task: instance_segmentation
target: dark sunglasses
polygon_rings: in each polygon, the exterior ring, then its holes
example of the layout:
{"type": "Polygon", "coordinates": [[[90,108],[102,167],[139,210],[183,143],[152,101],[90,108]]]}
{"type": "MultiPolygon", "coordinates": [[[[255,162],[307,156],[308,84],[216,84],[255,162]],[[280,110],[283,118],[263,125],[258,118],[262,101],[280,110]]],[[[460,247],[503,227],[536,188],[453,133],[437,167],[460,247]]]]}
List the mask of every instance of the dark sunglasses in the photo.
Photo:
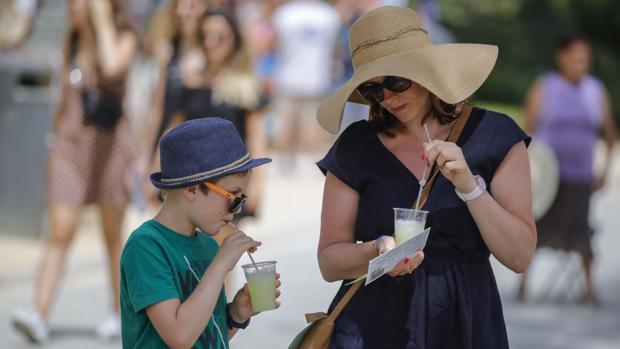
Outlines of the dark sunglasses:
{"type": "Polygon", "coordinates": [[[387,89],[393,92],[399,93],[404,91],[410,88],[412,84],[411,80],[405,78],[393,76],[386,76],[383,82],[369,82],[361,84],[356,90],[366,99],[371,102],[375,102],[379,103],[384,100],[384,96],[383,89],[387,89]]]}
{"type": "Polygon", "coordinates": [[[240,196],[236,196],[213,183],[209,182],[205,182],[204,184],[207,188],[224,197],[230,200],[231,202],[229,206],[229,213],[236,214],[240,213],[248,197],[244,193],[240,196]]]}

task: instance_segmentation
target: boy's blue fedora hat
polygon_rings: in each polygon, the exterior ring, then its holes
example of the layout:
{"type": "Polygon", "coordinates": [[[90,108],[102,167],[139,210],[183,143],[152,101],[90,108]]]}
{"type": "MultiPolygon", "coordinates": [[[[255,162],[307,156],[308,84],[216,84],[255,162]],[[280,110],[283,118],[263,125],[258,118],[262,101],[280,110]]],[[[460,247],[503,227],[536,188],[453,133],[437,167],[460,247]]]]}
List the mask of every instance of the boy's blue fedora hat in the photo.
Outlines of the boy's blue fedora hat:
{"type": "Polygon", "coordinates": [[[150,179],[154,186],[160,189],[174,189],[186,187],[217,179],[232,174],[247,171],[257,166],[270,162],[269,158],[252,159],[234,126],[230,121],[217,117],[209,117],[187,121],[177,126],[162,137],[159,142],[161,171],[151,174],[150,179]]]}

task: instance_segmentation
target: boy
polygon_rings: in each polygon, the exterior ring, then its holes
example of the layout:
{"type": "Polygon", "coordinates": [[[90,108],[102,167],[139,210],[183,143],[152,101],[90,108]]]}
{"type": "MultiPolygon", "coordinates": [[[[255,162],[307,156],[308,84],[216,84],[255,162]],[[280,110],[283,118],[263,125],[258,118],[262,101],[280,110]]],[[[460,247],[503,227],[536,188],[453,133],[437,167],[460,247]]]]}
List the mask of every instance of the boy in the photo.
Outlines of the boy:
{"type": "Polygon", "coordinates": [[[152,174],[150,179],[154,186],[164,191],[164,203],[158,214],[133,232],[125,245],[121,259],[121,301],[122,339],[124,348],[228,348],[228,341],[239,328],[245,328],[253,314],[247,284],[237,292],[232,302],[227,305],[223,285],[225,275],[233,268],[245,251],[253,252],[260,244],[240,231],[233,232],[219,247],[212,237],[240,211],[246,199],[244,193],[251,168],[270,162],[272,159],[251,159],[232,123],[224,119],[212,117],[187,121],[174,128],[159,141],[161,172],[152,174]]]}

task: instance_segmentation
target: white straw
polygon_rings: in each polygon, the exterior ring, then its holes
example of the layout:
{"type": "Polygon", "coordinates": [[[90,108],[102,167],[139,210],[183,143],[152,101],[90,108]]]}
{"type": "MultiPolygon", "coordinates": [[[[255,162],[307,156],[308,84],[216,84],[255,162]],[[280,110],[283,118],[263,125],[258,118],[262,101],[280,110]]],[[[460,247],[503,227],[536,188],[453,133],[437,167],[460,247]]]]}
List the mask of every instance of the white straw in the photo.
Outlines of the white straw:
{"type": "Polygon", "coordinates": [[[256,270],[256,272],[260,272],[259,271],[258,267],[251,254],[252,253],[247,252],[248,255],[250,259],[256,270]]]}
{"type": "MultiPolygon", "coordinates": [[[[259,273],[259,269],[251,254],[247,250],[247,255],[248,255],[257,273],[258,271],[259,273]]],[[[228,222],[228,224],[236,230],[237,230],[237,228],[232,222],[228,222]]]]}
{"type": "MultiPolygon", "coordinates": [[[[419,181],[419,190],[416,201],[415,208],[417,211],[419,208],[419,204],[423,188],[426,184],[426,179],[428,166],[428,162],[426,160],[425,163],[421,179],[419,181]]],[[[429,144],[433,142],[432,141],[428,128],[426,124],[424,124],[423,127],[429,144]]]]}
{"type": "Polygon", "coordinates": [[[432,141],[428,128],[426,124],[423,125],[424,128],[428,143],[432,143],[432,141]]]}

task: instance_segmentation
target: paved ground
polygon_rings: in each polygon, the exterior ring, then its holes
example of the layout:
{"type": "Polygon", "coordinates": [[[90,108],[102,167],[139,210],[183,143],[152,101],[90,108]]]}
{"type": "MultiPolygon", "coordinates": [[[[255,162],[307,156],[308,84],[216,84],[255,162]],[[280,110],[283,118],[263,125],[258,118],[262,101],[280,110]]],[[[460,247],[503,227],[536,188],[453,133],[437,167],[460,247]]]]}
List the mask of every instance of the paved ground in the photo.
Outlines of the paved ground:
{"type": "MultiPolygon", "coordinates": [[[[602,304],[602,308],[596,310],[576,304],[579,293],[580,275],[570,270],[578,264],[574,257],[542,251],[536,258],[532,268],[531,301],[525,305],[512,302],[517,277],[500,264],[494,263],[497,279],[505,306],[505,315],[512,348],[616,349],[620,347],[620,276],[617,269],[620,264],[620,254],[616,251],[620,243],[620,169],[617,161],[609,187],[594,196],[593,221],[600,227],[595,242],[597,256],[595,277],[602,304]],[[543,301],[542,289],[551,282],[556,290],[543,301]]],[[[282,307],[278,310],[264,313],[254,319],[252,325],[231,341],[231,348],[285,348],[296,332],[304,326],[303,313],[325,310],[338,285],[324,282],[318,270],[315,251],[317,246],[322,190],[322,177],[309,164],[292,175],[282,176],[273,168],[266,190],[265,211],[271,213],[259,222],[244,225],[244,230],[264,242],[263,246],[256,255],[258,260],[277,260],[283,283],[282,307]]],[[[120,342],[102,343],[94,336],[94,328],[105,315],[109,304],[102,244],[91,212],[87,212],[79,234],[72,249],[67,271],[67,278],[62,288],[51,320],[53,331],[49,348],[120,348],[120,342]]],[[[10,325],[10,311],[17,306],[27,306],[32,297],[32,280],[40,249],[40,241],[15,238],[0,232],[0,348],[29,348],[15,333],[10,325]]],[[[128,232],[145,216],[133,211],[126,223],[128,232]]],[[[239,268],[232,278],[232,284],[239,287],[244,279],[239,268]]],[[[239,264],[249,262],[243,258],[239,264]]]]}

